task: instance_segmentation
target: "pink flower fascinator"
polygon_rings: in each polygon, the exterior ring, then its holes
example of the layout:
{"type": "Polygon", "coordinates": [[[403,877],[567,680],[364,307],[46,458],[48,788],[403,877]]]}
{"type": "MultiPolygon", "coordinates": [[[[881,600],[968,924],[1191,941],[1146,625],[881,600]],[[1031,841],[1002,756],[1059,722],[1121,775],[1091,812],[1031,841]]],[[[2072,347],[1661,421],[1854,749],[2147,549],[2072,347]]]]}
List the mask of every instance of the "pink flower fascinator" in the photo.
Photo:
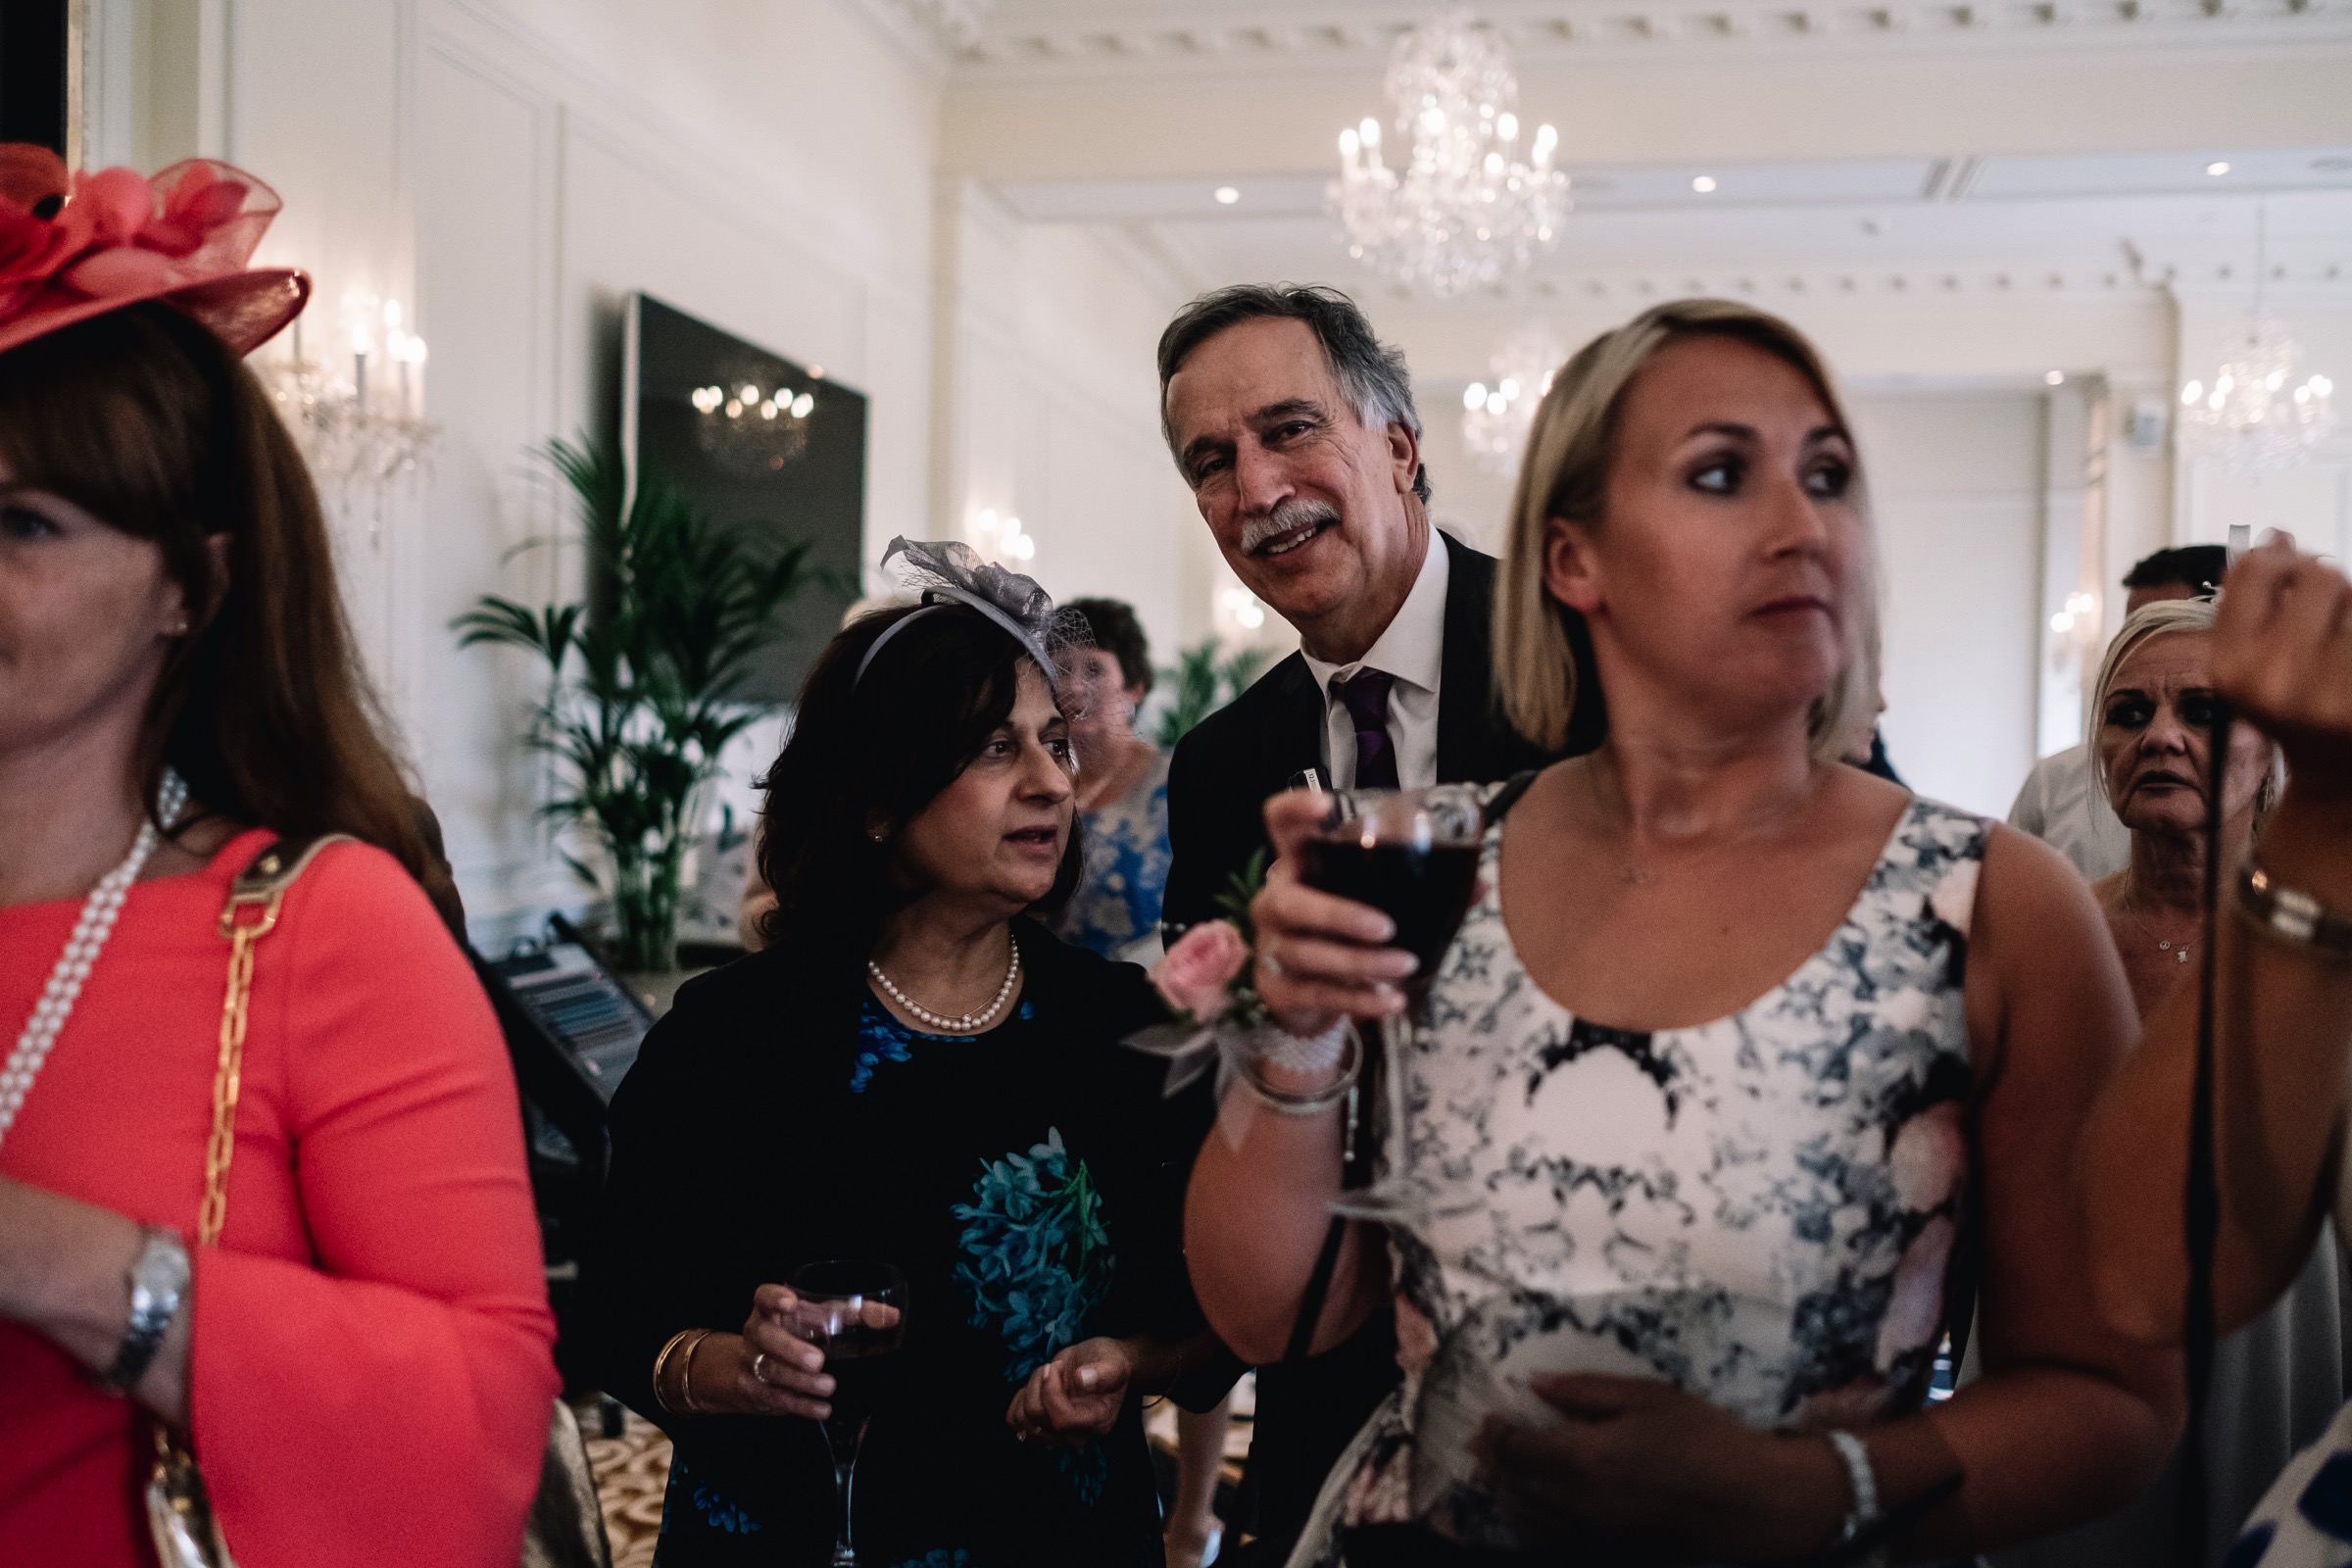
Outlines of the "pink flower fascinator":
{"type": "Polygon", "coordinates": [[[157,300],[198,320],[241,354],[249,353],[298,316],[311,292],[308,274],[291,268],[249,269],[247,263],[281,204],[270,186],[228,165],[202,158],[175,163],[150,178],[124,167],[73,174],[52,151],[33,144],[0,143],[0,353],[72,323],[145,300],[157,300]]]}

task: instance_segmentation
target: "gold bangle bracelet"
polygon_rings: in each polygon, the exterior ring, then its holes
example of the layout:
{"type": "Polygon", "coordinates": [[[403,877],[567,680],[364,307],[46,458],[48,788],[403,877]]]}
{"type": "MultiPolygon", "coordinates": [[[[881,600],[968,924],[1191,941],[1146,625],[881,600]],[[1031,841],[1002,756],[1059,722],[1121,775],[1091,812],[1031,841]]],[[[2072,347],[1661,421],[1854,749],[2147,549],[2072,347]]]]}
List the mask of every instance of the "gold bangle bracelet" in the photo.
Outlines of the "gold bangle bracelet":
{"type": "Polygon", "coordinates": [[[694,1355],[701,1346],[714,1331],[706,1329],[697,1332],[691,1342],[686,1345],[682,1352],[681,1391],[680,1402],[685,1414],[702,1414],[692,1396],[692,1368],[694,1355]]]}
{"type": "Polygon", "coordinates": [[[663,1378],[667,1361],[682,1342],[686,1341],[696,1330],[686,1329],[679,1331],[668,1339],[658,1353],[652,1370],[652,1387],[657,1404],[666,1411],[672,1409],[663,1388],[663,1378]]]}

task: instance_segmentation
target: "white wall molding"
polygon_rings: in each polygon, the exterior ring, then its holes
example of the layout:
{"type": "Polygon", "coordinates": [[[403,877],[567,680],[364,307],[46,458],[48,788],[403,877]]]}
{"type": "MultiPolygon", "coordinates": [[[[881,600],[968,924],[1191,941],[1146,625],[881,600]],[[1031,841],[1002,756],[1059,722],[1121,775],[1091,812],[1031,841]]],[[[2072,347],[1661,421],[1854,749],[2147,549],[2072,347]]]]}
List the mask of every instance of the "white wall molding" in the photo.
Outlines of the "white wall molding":
{"type": "MultiPolygon", "coordinates": [[[[1616,58],[1655,63],[1697,57],[2252,46],[2352,39],[2352,11],[2336,0],[1873,0],[1860,4],[1808,0],[1714,0],[1691,8],[1651,0],[1603,9],[1557,0],[1489,0],[1479,12],[1510,44],[1523,68],[1616,58]]],[[[1018,0],[999,6],[970,43],[932,38],[950,56],[955,79],[1003,79],[1034,74],[1230,74],[1257,69],[1377,71],[1397,33],[1426,20],[1435,7],[1412,0],[1265,0],[1253,6],[1185,4],[1178,0],[1123,7],[1112,18],[1076,0],[1018,0]]],[[[877,9],[900,10],[906,0],[866,0],[877,9]]]]}
{"type": "MultiPolygon", "coordinates": [[[[2042,299],[2151,296],[2164,291],[2161,280],[2141,280],[2122,258],[2111,266],[2034,263],[1947,265],[1869,261],[1858,256],[1851,265],[1727,270],[1668,268],[1576,273],[1544,272],[1466,297],[1464,306],[1540,309],[1556,304],[1593,302],[1626,304],[1632,310],[1672,298],[1706,296],[1769,302],[1773,300],[1861,298],[1886,300],[1988,299],[2042,299]]],[[[1412,291],[1359,272],[1340,284],[1360,298],[1428,306],[1433,303],[1412,291]]]]}
{"type": "Polygon", "coordinates": [[[943,75],[956,53],[978,44],[993,0],[855,0],[859,10],[873,22],[879,30],[910,58],[932,72],[943,75]]]}
{"type": "Polygon", "coordinates": [[[919,300],[927,286],[923,269],[898,249],[878,240],[775,173],[767,163],[705,134],[573,48],[520,19],[497,0],[426,0],[435,10],[430,35],[528,81],[564,101],[574,124],[612,151],[710,207],[734,214],[757,213],[760,232],[809,264],[841,271],[844,252],[857,258],[853,272],[861,283],[891,287],[902,299],[919,300]]]}

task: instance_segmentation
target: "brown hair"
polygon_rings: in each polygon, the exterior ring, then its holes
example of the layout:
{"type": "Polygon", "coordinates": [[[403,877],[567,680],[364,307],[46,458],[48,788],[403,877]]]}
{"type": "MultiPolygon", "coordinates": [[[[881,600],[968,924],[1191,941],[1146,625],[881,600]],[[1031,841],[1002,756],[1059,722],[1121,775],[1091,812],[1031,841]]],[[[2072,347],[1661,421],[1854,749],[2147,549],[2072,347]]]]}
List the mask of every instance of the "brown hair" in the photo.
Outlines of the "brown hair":
{"type": "Polygon", "coordinates": [[[310,472],[264,390],[235,353],[199,323],[151,301],[88,318],[0,354],[0,457],[16,482],[59,495],[125,533],[155,543],[189,608],[191,631],[172,647],[151,699],[135,760],[145,800],[155,801],[164,767],[175,769],[208,812],[296,838],[343,831],[389,852],[436,898],[452,894],[446,864],[427,849],[422,812],[385,737],[389,727],[358,661],[335,575],[331,544],[310,472]],[[226,534],[226,582],[216,581],[208,539],[226,534]]]}
{"type": "MultiPolygon", "coordinates": [[[[1538,745],[1556,750],[1563,744],[1577,703],[1577,662],[1572,656],[1564,612],[1544,586],[1544,548],[1548,523],[1554,516],[1590,527],[1600,521],[1622,406],[1635,377],[1663,347],[1687,337],[1712,335],[1742,341],[1786,362],[1805,378],[1838,426],[1852,430],[1826,366],[1807,338],[1783,319],[1737,302],[1696,299],[1663,303],[1585,345],[1557,371],[1535,416],[1509,514],[1509,531],[1494,603],[1493,648],[1496,688],[1513,726],[1538,745]]],[[[1844,743],[1876,713],[1881,630],[1875,540],[1858,458],[1855,490],[1864,523],[1863,592],[1849,633],[1848,659],[1828,691],[1814,703],[1809,728],[1817,760],[1836,760],[1844,743]]]]}
{"type": "Polygon", "coordinates": [[[1147,637],[1132,606],[1122,601],[1103,598],[1083,598],[1066,601],[1061,608],[1084,618],[1089,635],[1075,640],[1110,655],[1119,665],[1122,685],[1142,688],[1147,697],[1155,682],[1155,673],[1151,662],[1147,637]]]}

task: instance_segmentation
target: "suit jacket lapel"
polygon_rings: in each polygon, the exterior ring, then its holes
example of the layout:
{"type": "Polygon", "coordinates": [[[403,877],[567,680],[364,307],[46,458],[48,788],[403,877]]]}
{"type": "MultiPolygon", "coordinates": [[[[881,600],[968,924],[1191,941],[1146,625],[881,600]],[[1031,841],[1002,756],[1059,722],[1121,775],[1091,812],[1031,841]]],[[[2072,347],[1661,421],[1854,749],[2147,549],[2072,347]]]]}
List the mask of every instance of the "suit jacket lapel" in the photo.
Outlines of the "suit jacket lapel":
{"type": "Polygon", "coordinates": [[[1323,766],[1322,749],[1326,700],[1301,656],[1294,653],[1265,677],[1275,701],[1268,705],[1268,728],[1259,758],[1252,760],[1268,781],[1265,793],[1271,794],[1287,786],[1289,779],[1303,768],[1323,766]]]}
{"type": "Polygon", "coordinates": [[[1449,555],[1437,742],[1437,768],[1440,781],[1487,781],[1510,771],[1507,760],[1498,762],[1495,742],[1500,729],[1500,715],[1494,712],[1491,662],[1491,618],[1495,562],[1448,535],[1440,534],[1449,555]]]}

